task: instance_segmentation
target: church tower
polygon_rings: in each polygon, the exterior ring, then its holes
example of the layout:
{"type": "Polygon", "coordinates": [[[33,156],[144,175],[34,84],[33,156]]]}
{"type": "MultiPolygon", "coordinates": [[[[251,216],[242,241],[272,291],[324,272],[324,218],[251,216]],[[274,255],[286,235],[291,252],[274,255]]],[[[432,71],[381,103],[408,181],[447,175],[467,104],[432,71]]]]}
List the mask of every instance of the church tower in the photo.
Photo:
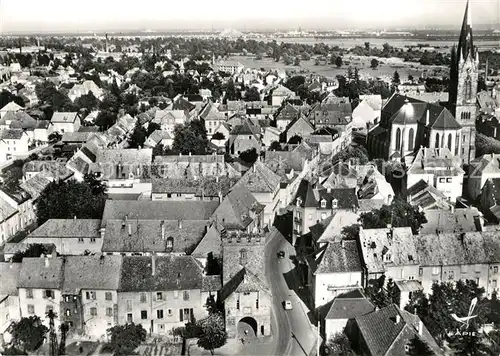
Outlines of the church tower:
{"type": "Polygon", "coordinates": [[[468,163],[475,158],[476,119],[477,113],[476,99],[479,75],[479,58],[477,48],[474,47],[473,40],[471,14],[468,0],[466,8],[457,48],[453,47],[451,61],[449,99],[450,111],[454,114],[457,121],[462,126],[461,149],[459,153],[463,159],[464,163],[468,163]]]}

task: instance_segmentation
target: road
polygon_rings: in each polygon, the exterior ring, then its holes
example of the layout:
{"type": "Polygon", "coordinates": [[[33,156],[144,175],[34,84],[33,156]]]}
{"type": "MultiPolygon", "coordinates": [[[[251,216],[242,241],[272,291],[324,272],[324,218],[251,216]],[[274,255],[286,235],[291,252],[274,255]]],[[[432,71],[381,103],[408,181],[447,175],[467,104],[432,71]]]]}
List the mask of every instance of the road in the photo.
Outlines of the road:
{"type": "Polygon", "coordinates": [[[307,315],[307,309],[295,292],[288,287],[283,274],[292,270],[294,266],[290,257],[295,255],[295,248],[273,227],[266,248],[266,273],[273,298],[274,317],[272,321],[273,333],[277,341],[277,343],[275,355],[290,355],[295,356],[316,355],[316,343],[317,337],[315,328],[313,328],[307,315]],[[290,300],[293,306],[293,310],[284,310],[282,303],[285,300],[290,300]],[[281,259],[277,259],[277,255],[278,251],[285,251],[285,258],[281,259]]]}

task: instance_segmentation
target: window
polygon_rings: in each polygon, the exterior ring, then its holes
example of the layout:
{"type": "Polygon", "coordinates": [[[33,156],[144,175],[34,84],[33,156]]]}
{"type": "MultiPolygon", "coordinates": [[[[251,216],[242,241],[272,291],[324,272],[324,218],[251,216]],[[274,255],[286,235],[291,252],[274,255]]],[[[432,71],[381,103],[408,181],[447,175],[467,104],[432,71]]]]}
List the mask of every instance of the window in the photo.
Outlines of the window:
{"type": "Polygon", "coordinates": [[[449,280],[453,280],[454,278],[454,271],[449,271],[448,274],[448,278],[449,280]]]}
{"type": "Polygon", "coordinates": [[[65,312],[65,314],[67,317],[71,316],[71,312],[70,309],[66,309],[65,312]]]}
{"type": "Polygon", "coordinates": [[[451,183],[452,182],[452,178],[446,178],[446,182],[449,183],[451,183]]]}
{"type": "Polygon", "coordinates": [[[31,289],[26,289],[26,298],[29,299],[33,299],[33,290],[31,289]]]}
{"type": "Polygon", "coordinates": [[[184,291],[183,294],[183,300],[187,301],[188,299],[189,301],[190,297],[189,291],[184,291]]]}
{"type": "Polygon", "coordinates": [[[479,285],[480,279],[478,278],[475,279],[477,285],[479,285]]]}
{"type": "Polygon", "coordinates": [[[35,312],[34,305],[28,304],[27,306],[28,314],[34,314],[35,312]]]}
{"type": "Polygon", "coordinates": [[[94,238],[90,238],[90,242],[93,243],[97,242],[96,241],[96,239],[94,238]]]}
{"type": "Polygon", "coordinates": [[[132,311],[132,302],[131,300],[127,300],[126,303],[127,307],[127,311],[132,311]]]}
{"type": "Polygon", "coordinates": [[[326,208],[326,201],[327,200],[323,199],[321,201],[321,208],[324,208],[322,209],[326,208]]]}
{"type": "Polygon", "coordinates": [[[84,241],[84,239],[82,238],[78,238],[78,243],[83,243],[84,241]]]}
{"type": "Polygon", "coordinates": [[[338,201],[337,199],[333,199],[332,202],[332,208],[338,208],[338,201]]]}
{"type": "Polygon", "coordinates": [[[259,300],[257,297],[256,302],[256,309],[259,309],[259,300]]]}
{"type": "Polygon", "coordinates": [[[396,131],[396,145],[395,149],[398,150],[402,149],[401,148],[401,131],[399,127],[396,131]]]}
{"type": "Polygon", "coordinates": [[[239,298],[236,302],[236,309],[239,310],[240,308],[240,303],[239,298]]]}
{"type": "Polygon", "coordinates": [[[387,253],[384,257],[384,261],[386,262],[390,262],[391,260],[391,254],[389,254],[387,253]]]}
{"type": "Polygon", "coordinates": [[[247,251],[245,249],[241,249],[239,252],[240,256],[239,257],[239,262],[242,266],[246,265],[247,261],[247,251]]]}
{"type": "Polygon", "coordinates": [[[140,303],[145,303],[147,302],[147,298],[146,293],[140,293],[140,303]]]}
{"type": "Polygon", "coordinates": [[[162,292],[157,292],[156,295],[156,300],[159,301],[163,300],[163,296],[162,292]]]}
{"type": "Polygon", "coordinates": [[[409,277],[408,275],[408,280],[413,280],[416,278],[412,275],[410,275],[409,277]]]}
{"type": "Polygon", "coordinates": [[[173,310],[172,309],[168,309],[167,312],[167,314],[170,318],[173,314],[173,310]]]}
{"type": "Polygon", "coordinates": [[[445,183],[445,178],[444,177],[440,177],[439,179],[439,183],[445,183]]]}
{"type": "Polygon", "coordinates": [[[493,269],[493,273],[496,274],[498,273],[498,266],[494,266],[493,269]]]}
{"type": "Polygon", "coordinates": [[[110,301],[112,300],[112,293],[110,292],[105,292],[105,300],[110,301]]]}
{"type": "Polygon", "coordinates": [[[111,308],[106,308],[106,316],[113,316],[113,309],[111,308]]]}
{"type": "Polygon", "coordinates": [[[179,291],[175,290],[177,291],[174,291],[174,299],[178,299],[179,297],[179,291]]]}
{"type": "Polygon", "coordinates": [[[436,133],[435,140],[435,148],[439,148],[440,147],[439,143],[439,139],[440,139],[439,133],[436,133]]]}
{"type": "Polygon", "coordinates": [[[55,298],[55,294],[54,291],[50,290],[45,290],[45,294],[44,292],[45,298],[53,299],[55,298]]]}
{"type": "Polygon", "coordinates": [[[157,319],[163,319],[164,317],[164,313],[162,309],[158,309],[160,310],[157,310],[157,319]]]}
{"type": "Polygon", "coordinates": [[[448,145],[447,145],[449,150],[450,150],[451,153],[452,151],[452,136],[450,133],[448,136],[448,145]]]}
{"type": "Polygon", "coordinates": [[[141,313],[141,319],[144,320],[148,318],[147,313],[147,311],[146,310],[142,310],[141,313]]]}
{"type": "Polygon", "coordinates": [[[467,273],[468,269],[467,265],[461,265],[461,273],[467,273]]]}
{"type": "Polygon", "coordinates": [[[86,299],[89,300],[91,299],[94,300],[96,299],[96,292],[94,291],[87,291],[86,294],[86,299]]]}
{"type": "Polygon", "coordinates": [[[325,220],[327,216],[326,217],[326,213],[321,213],[321,220],[325,220]]]}
{"type": "Polygon", "coordinates": [[[423,276],[423,269],[421,266],[419,269],[419,276],[423,276]]]}
{"type": "Polygon", "coordinates": [[[408,146],[408,150],[410,150],[410,151],[414,149],[414,129],[412,128],[410,128],[409,133],[408,146]]]}
{"type": "Polygon", "coordinates": [[[308,220],[312,220],[312,214],[308,214],[308,220]]]}
{"type": "Polygon", "coordinates": [[[95,307],[91,307],[90,310],[90,315],[93,316],[97,316],[97,308],[95,307]]]}
{"type": "Polygon", "coordinates": [[[173,237],[168,237],[166,243],[166,248],[171,249],[173,249],[173,237]]]}
{"type": "Polygon", "coordinates": [[[128,323],[132,323],[133,322],[133,318],[132,313],[128,313],[127,316],[127,321],[128,323]]]}
{"type": "Polygon", "coordinates": [[[438,275],[440,271],[439,267],[433,267],[432,270],[432,275],[438,275]]]}
{"type": "Polygon", "coordinates": [[[465,100],[469,101],[472,97],[472,82],[470,76],[467,76],[466,80],[465,81],[465,85],[464,92],[465,100]]]}
{"type": "Polygon", "coordinates": [[[475,272],[477,273],[481,273],[481,264],[476,264],[475,267],[475,272]]]}

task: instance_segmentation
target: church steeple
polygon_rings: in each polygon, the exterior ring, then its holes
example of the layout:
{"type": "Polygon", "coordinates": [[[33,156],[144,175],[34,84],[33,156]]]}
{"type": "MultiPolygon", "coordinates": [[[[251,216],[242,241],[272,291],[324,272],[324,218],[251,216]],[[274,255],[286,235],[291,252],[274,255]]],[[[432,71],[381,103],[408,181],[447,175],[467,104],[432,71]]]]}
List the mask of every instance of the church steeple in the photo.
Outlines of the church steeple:
{"type": "Polygon", "coordinates": [[[464,17],[460,34],[458,45],[458,57],[459,61],[464,61],[468,58],[469,54],[474,61],[476,55],[473,43],[472,27],[471,12],[469,5],[469,0],[468,0],[466,6],[464,17]]]}

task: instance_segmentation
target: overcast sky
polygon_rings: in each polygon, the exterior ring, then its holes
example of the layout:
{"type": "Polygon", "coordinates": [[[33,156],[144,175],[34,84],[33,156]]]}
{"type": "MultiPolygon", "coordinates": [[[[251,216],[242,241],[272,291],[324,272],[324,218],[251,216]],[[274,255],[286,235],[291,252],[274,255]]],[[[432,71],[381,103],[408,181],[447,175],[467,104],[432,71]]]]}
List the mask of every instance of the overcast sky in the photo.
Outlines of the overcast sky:
{"type": "MultiPolygon", "coordinates": [[[[246,1],[224,0],[189,0],[185,1],[161,0],[87,0],[83,1],[67,0],[0,0],[0,30],[4,33],[16,31],[30,32],[126,30],[145,29],[209,29],[213,26],[218,29],[224,28],[253,29],[296,28],[301,25],[303,29],[338,29],[350,27],[370,27],[387,28],[396,26],[405,27],[419,27],[437,25],[459,27],[465,7],[466,0],[290,0],[252,0],[246,1]]],[[[498,5],[499,0],[471,0],[473,23],[490,24],[497,23],[498,5]]]]}

